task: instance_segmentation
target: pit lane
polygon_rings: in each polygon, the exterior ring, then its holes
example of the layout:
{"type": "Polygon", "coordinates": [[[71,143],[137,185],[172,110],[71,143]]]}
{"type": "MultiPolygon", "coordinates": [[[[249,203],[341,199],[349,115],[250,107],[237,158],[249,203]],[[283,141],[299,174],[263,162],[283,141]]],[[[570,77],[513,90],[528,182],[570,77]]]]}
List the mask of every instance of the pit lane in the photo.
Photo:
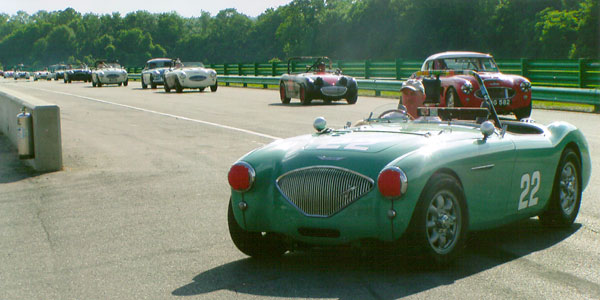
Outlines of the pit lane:
{"type": "Polygon", "coordinates": [[[226,175],[230,165],[243,154],[273,140],[312,132],[312,122],[316,116],[324,116],[331,127],[339,127],[367,116],[377,106],[398,101],[394,99],[360,97],[354,106],[342,102],[324,105],[317,101],[312,106],[302,106],[296,99],[289,105],[282,105],[276,90],[219,87],[217,93],[192,91],[166,94],[162,89],[141,89],[140,82],[130,82],[129,87],[107,86],[93,89],[89,83],[65,84],[61,81],[19,81],[0,79],[0,87],[32,95],[60,106],[64,171],[38,174],[24,167],[16,158],[16,151],[0,136],[0,280],[0,299],[163,299],[180,297],[213,299],[250,298],[417,299],[431,298],[490,299],[523,298],[600,299],[600,175],[600,135],[597,131],[600,115],[574,112],[534,110],[532,117],[544,125],[556,120],[568,121],[581,129],[590,143],[593,168],[591,182],[584,194],[581,210],[574,226],[568,230],[556,231],[543,228],[532,218],[500,229],[473,234],[465,254],[454,266],[446,270],[432,270],[407,258],[395,259],[343,249],[336,251],[316,250],[290,254],[279,260],[261,261],[249,259],[237,250],[228,237],[226,213],[229,190],[226,175]]]}

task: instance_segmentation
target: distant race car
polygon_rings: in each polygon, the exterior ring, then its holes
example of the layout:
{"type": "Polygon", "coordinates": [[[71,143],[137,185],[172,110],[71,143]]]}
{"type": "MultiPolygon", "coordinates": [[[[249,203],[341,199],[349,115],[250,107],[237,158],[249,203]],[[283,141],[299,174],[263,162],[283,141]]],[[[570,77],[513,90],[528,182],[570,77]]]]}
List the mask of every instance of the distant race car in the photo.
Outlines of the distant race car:
{"type": "Polygon", "coordinates": [[[352,77],[343,75],[339,69],[332,71],[332,61],[327,57],[293,57],[288,60],[287,73],[281,76],[280,83],[280,98],[282,103],[286,104],[290,103],[291,98],[299,98],[303,105],[309,105],[313,99],[321,99],[328,103],[346,98],[347,104],[355,104],[358,97],[358,89],[356,80],[352,77]],[[296,72],[296,66],[302,70],[296,72]]]}
{"type": "Polygon", "coordinates": [[[554,122],[546,126],[527,121],[500,121],[484,90],[487,108],[462,108],[428,107],[420,108],[421,117],[413,121],[402,107],[382,107],[358,124],[338,129],[329,128],[322,117],[314,121],[315,133],[275,141],[245,155],[233,164],[227,175],[231,191],[228,208],[228,227],[233,243],[242,252],[252,257],[273,258],[293,250],[316,246],[353,245],[357,246],[384,245],[412,250],[419,256],[430,258],[432,264],[446,265],[455,259],[465,244],[467,232],[493,228],[538,215],[542,224],[552,227],[566,227],[573,223],[580,208],[582,193],[590,181],[591,165],[588,143],[580,130],[565,122],[554,122]]]}
{"type": "Polygon", "coordinates": [[[49,67],[50,73],[51,71],[50,77],[55,80],[63,79],[64,81],[64,72],[69,68],[67,65],[61,64],[56,64],[58,65],[53,65],[49,67]]]}
{"type": "Polygon", "coordinates": [[[50,72],[47,70],[40,70],[42,71],[38,71],[34,72],[34,81],[36,81],[40,79],[49,80],[51,80],[50,76],[50,72]]]}
{"type": "Polygon", "coordinates": [[[506,74],[501,73],[491,54],[464,52],[443,52],[428,57],[423,64],[420,71],[412,75],[418,78],[436,73],[440,75],[440,79],[442,83],[440,106],[455,107],[480,107],[483,100],[481,89],[476,79],[467,73],[471,71],[477,71],[485,82],[490,96],[499,114],[507,114],[514,113],[517,119],[522,119],[530,116],[532,107],[531,92],[531,82],[526,78],[518,75],[506,74]]]}
{"type": "Polygon", "coordinates": [[[73,81],[81,81],[86,82],[91,81],[92,77],[91,71],[86,64],[81,64],[65,71],[64,76],[64,83],[70,83],[73,81]]]}
{"type": "Polygon", "coordinates": [[[197,88],[202,91],[209,86],[212,92],[216,92],[218,87],[217,78],[217,72],[213,69],[203,67],[205,66],[200,62],[175,62],[172,63],[174,67],[165,71],[163,75],[164,81],[164,88],[165,92],[170,92],[171,89],[175,89],[178,94],[182,92],[184,88],[194,89],[197,88]]]}
{"type": "Polygon", "coordinates": [[[21,79],[30,79],[30,73],[26,71],[15,71],[13,75],[14,79],[14,80],[21,79]]]}
{"type": "Polygon", "coordinates": [[[114,84],[128,86],[128,73],[119,63],[115,62],[97,61],[95,64],[95,68],[92,72],[91,79],[93,87],[101,87],[105,84],[114,84]]]}
{"type": "Polygon", "coordinates": [[[141,73],[141,84],[143,89],[145,89],[149,86],[154,89],[159,85],[163,85],[163,73],[173,66],[174,60],[169,58],[155,58],[147,61],[145,66],[141,73]]]}

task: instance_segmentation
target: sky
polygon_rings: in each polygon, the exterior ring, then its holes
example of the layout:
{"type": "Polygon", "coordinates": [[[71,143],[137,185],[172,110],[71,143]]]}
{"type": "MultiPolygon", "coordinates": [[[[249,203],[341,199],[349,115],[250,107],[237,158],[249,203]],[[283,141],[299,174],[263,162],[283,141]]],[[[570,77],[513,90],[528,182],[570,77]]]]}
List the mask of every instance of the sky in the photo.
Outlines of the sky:
{"type": "Polygon", "coordinates": [[[18,11],[22,10],[31,15],[41,10],[49,11],[54,11],[63,10],[70,7],[81,13],[110,14],[118,11],[123,17],[128,13],[140,10],[145,10],[151,13],[158,13],[175,11],[180,15],[184,17],[200,16],[202,10],[208,12],[213,16],[223,9],[234,8],[239,12],[251,17],[255,17],[263,13],[267,8],[276,8],[282,5],[288,4],[292,0],[198,0],[194,1],[186,0],[164,0],[162,1],[150,0],[45,0],[1,0],[0,13],[5,13],[12,16],[18,11]]]}

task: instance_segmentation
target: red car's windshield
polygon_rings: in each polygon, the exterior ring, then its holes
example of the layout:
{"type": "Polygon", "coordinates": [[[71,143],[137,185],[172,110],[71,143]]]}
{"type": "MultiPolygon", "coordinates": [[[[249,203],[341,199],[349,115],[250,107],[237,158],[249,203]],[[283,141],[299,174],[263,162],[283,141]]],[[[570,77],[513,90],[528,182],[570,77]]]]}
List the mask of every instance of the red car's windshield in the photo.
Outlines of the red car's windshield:
{"type": "Polygon", "coordinates": [[[437,59],[429,62],[428,69],[431,70],[453,70],[457,71],[472,70],[479,72],[499,72],[496,64],[492,58],[472,57],[457,57],[455,58],[449,58],[437,59]]]}

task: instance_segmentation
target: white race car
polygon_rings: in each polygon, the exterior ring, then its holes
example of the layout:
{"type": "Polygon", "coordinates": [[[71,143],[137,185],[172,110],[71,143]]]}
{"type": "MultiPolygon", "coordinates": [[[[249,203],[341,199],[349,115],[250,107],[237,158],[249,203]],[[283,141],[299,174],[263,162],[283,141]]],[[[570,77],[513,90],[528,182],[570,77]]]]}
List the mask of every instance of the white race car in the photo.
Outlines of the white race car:
{"type": "Polygon", "coordinates": [[[149,84],[151,88],[154,89],[159,85],[163,85],[163,76],[164,72],[173,67],[174,60],[168,58],[155,58],[147,61],[145,66],[141,73],[141,84],[143,89],[146,89],[149,84]]]}
{"type": "Polygon", "coordinates": [[[101,87],[105,84],[115,84],[127,86],[128,84],[128,74],[126,70],[117,62],[113,62],[97,61],[95,65],[96,67],[92,72],[92,87],[101,87]]]}
{"type": "Polygon", "coordinates": [[[217,78],[217,72],[213,69],[203,67],[205,66],[200,62],[174,62],[175,68],[167,70],[164,74],[164,86],[165,92],[170,92],[171,89],[175,89],[180,94],[184,88],[188,88],[193,89],[197,88],[202,91],[209,86],[212,92],[216,92],[218,87],[217,78]]]}
{"type": "Polygon", "coordinates": [[[39,71],[36,71],[34,74],[34,81],[36,81],[39,79],[51,80],[50,76],[50,72],[47,70],[43,70],[39,71]]]}

